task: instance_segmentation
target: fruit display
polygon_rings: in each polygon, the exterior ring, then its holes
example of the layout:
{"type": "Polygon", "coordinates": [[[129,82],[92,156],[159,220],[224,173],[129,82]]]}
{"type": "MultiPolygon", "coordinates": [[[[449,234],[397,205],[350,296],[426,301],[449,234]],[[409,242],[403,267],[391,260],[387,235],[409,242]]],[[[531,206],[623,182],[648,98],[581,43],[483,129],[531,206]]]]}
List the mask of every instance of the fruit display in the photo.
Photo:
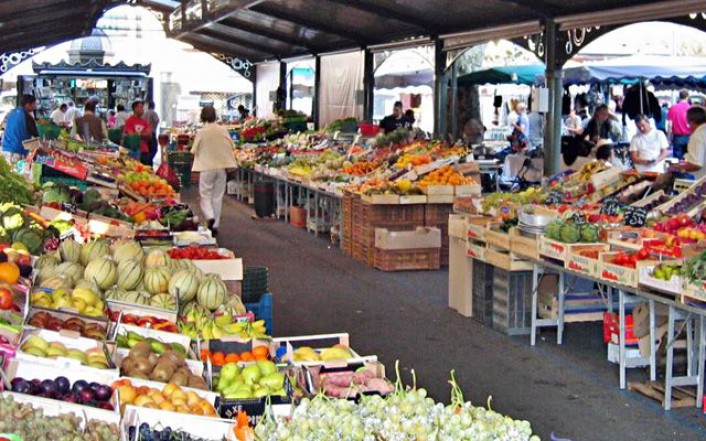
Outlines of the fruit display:
{"type": "Polygon", "coordinates": [[[656,266],[652,271],[651,274],[654,278],[665,281],[669,281],[675,276],[682,276],[682,265],[671,265],[661,264],[656,266]]]}
{"type": "Polygon", "coordinates": [[[36,335],[29,335],[20,346],[20,350],[25,353],[37,357],[55,359],[59,357],[77,360],[84,366],[100,369],[109,369],[112,364],[106,355],[105,347],[101,345],[94,346],[89,349],[79,348],[56,341],[48,341],[41,337],[36,335]]]}
{"type": "Polygon", "coordinates": [[[63,413],[54,416],[46,415],[44,409],[36,405],[25,403],[19,403],[10,395],[2,394],[0,398],[0,433],[7,434],[13,434],[23,441],[71,440],[80,441],[119,441],[120,432],[117,424],[91,419],[84,424],[82,416],[71,413],[63,413]],[[51,433],[51,438],[46,435],[51,433]]]}
{"type": "Polygon", "coordinates": [[[16,377],[11,380],[11,391],[18,393],[59,400],[70,403],[74,403],[103,409],[111,411],[115,409],[111,401],[113,392],[110,386],[101,384],[95,382],[89,383],[83,380],[76,381],[72,384],[66,377],[61,376],[54,379],[25,379],[20,377],[16,377]]]}
{"type": "Polygon", "coordinates": [[[659,232],[665,232],[673,235],[677,234],[679,230],[696,226],[695,221],[691,217],[684,213],[681,213],[676,216],[663,220],[652,225],[652,229],[659,232]]]}
{"type": "Polygon", "coordinates": [[[167,349],[163,342],[151,341],[140,341],[131,347],[127,356],[120,361],[120,369],[121,375],[129,377],[150,380],[163,383],[173,383],[178,386],[207,390],[208,388],[203,378],[192,373],[187,365],[185,355],[173,349],[167,349]],[[153,349],[153,344],[160,349],[164,348],[163,352],[159,353],[153,349]]]}
{"type": "Polygon", "coordinates": [[[649,212],[662,205],[669,201],[671,198],[668,196],[664,194],[660,195],[660,196],[641,206],[643,208],[649,212]]]}
{"type": "Polygon", "coordinates": [[[105,341],[107,336],[107,323],[89,322],[78,317],[71,317],[63,319],[48,312],[35,310],[27,321],[27,324],[36,328],[45,329],[52,331],[58,331],[65,330],[79,333],[83,337],[90,338],[96,340],[105,341]]]}
{"type": "Polygon", "coordinates": [[[395,162],[394,166],[399,169],[406,169],[410,166],[419,166],[431,163],[433,160],[431,156],[427,154],[414,154],[408,153],[403,155],[395,162]]]}
{"type": "Polygon", "coordinates": [[[706,279],[706,252],[704,252],[686,260],[682,270],[682,274],[690,281],[694,282],[698,282],[706,279]]]}
{"type": "Polygon", "coordinates": [[[449,165],[446,165],[429,173],[419,182],[419,186],[423,188],[436,185],[450,185],[454,186],[461,185],[468,185],[476,183],[472,179],[464,176],[449,165]]]}
{"type": "Polygon", "coordinates": [[[681,213],[685,213],[687,212],[696,206],[704,202],[704,200],[702,196],[693,193],[689,193],[668,208],[664,213],[669,216],[678,215],[681,213]]]}
{"type": "Polygon", "coordinates": [[[545,192],[538,188],[531,187],[521,192],[515,193],[503,193],[501,192],[493,193],[484,196],[481,205],[484,213],[488,213],[492,210],[507,204],[518,206],[536,203],[543,203],[547,196],[545,192]]]}
{"type": "Polygon", "coordinates": [[[373,162],[365,161],[360,162],[344,164],[341,171],[345,174],[357,176],[364,176],[369,174],[378,168],[379,164],[373,162]]]}
{"type": "Polygon", "coordinates": [[[577,243],[581,242],[588,243],[595,243],[599,241],[600,231],[596,225],[589,223],[577,224],[572,217],[567,219],[560,219],[550,222],[546,228],[546,235],[550,239],[565,243],[577,243]]]}
{"type": "Polygon", "coordinates": [[[377,375],[373,366],[364,366],[354,371],[352,370],[337,370],[322,372],[320,367],[313,367],[308,369],[313,379],[313,389],[317,391],[322,391],[326,396],[336,398],[354,398],[364,394],[376,394],[385,396],[395,391],[394,386],[386,379],[377,375]]]}
{"type": "Polygon", "coordinates": [[[285,385],[285,375],[279,372],[274,362],[267,360],[262,360],[241,368],[235,363],[227,363],[221,369],[214,389],[222,395],[225,400],[234,399],[240,399],[261,398],[269,395],[274,396],[286,396],[285,385]]]}
{"type": "Polygon", "coordinates": [[[201,246],[192,245],[187,247],[177,248],[173,248],[167,251],[170,258],[175,259],[204,260],[218,260],[227,259],[232,257],[221,252],[201,246]]]}
{"type": "Polygon", "coordinates": [[[156,198],[173,198],[176,194],[173,188],[166,180],[146,171],[140,173],[134,172],[130,172],[118,177],[128,188],[139,195],[149,199],[156,198]]]}
{"type": "Polygon", "coordinates": [[[128,429],[128,439],[132,440],[151,441],[222,441],[220,440],[209,440],[205,438],[195,436],[182,430],[172,430],[171,426],[161,427],[150,427],[150,425],[146,423],[142,423],[139,427],[131,426],[128,429]]]}
{"type": "Polygon", "coordinates": [[[64,289],[65,285],[65,279],[61,278],[55,278],[44,281],[42,285],[43,288],[55,287],[50,295],[47,291],[38,291],[32,294],[30,298],[30,303],[34,306],[51,309],[60,310],[75,311],[80,314],[92,317],[101,317],[105,315],[105,302],[100,297],[89,289],[83,288],[77,288],[70,291],[64,289]]]}
{"type": "Polygon", "coordinates": [[[107,315],[112,322],[117,323],[118,321],[123,324],[145,328],[149,328],[160,331],[174,333],[178,333],[178,328],[175,322],[166,319],[144,314],[138,315],[127,313],[123,313],[122,316],[120,311],[109,311],[107,315]]]}
{"type": "Polygon", "coordinates": [[[336,344],[334,346],[317,350],[307,346],[298,347],[293,351],[291,359],[287,353],[282,357],[282,361],[304,362],[333,361],[344,361],[354,357],[349,347],[342,344],[336,344]]]}
{"type": "Polygon", "coordinates": [[[220,351],[212,352],[207,349],[201,349],[200,354],[200,358],[202,362],[210,361],[215,366],[222,366],[227,363],[247,362],[256,361],[263,361],[269,359],[269,348],[263,344],[255,347],[250,351],[245,351],[238,353],[230,353],[226,354],[220,351]]]}
{"type": "Polygon", "coordinates": [[[258,440],[269,441],[308,439],[330,439],[335,432],[335,439],[346,441],[377,439],[394,439],[405,440],[422,439],[438,441],[447,440],[477,439],[519,441],[539,441],[538,437],[534,436],[529,422],[516,420],[491,410],[489,400],[487,409],[475,406],[465,400],[456,382],[452,381],[452,402],[446,406],[428,397],[425,389],[406,389],[398,383],[395,392],[384,398],[379,395],[364,396],[357,402],[345,399],[335,399],[323,396],[302,399],[289,418],[263,418],[254,430],[258,440]]]}
{"type": "Polygon", "coordinates": [[[636,268],[637,262],[650,259],[650,252],[644,248],[637,252],[628,252],[620,251],[616,253],[608,261],[615,265],[623,266],[629,268],[636,268]]]}
{"type": "Polygon", "coordinates": [[[158,339],[150,337],[145,337],[133,331],[126,331],[128,332],[118,334],[116,338],[116,343],[119,348],[124,348],[131,349],[141,342],[145,342],[150,345],[151,351],[156,354],[160,355],[168,351],[172,350],[186,357],[187,355],[187,348],[179,343],[175,342],[170,343],[161,341],[158,339]]]}
{"type": "Polygon", "coordinates": [[[217,415],[213,404],[193,391],[185,391],[180,385],[170,382],[160,389],[144,386],[139,386],[133,385],[132,381],[128,379],[122,379],[112,383],[112,388],[118,391],[120,398],[121,406],[131,405],[148,408],[165,410],[175,412],[193,415],[199,415],[213,417],[217,415]]]}

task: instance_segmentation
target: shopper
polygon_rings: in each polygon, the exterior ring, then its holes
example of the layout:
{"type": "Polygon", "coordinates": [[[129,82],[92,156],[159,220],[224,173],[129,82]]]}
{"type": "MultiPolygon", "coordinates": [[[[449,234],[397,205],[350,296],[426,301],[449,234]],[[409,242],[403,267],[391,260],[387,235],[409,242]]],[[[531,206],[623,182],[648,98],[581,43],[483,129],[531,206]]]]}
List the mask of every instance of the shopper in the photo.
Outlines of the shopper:
{"type": "Polygon", "coordinates": [[[73,101],[68,101],[68,105],[65,122],[66,120],[67,127],[72,127],[74,124],[75,120],[80,114],[73,101]]]}
{"type": "Polygon", "coordinates": [[[71,137],[75,137],[78,136],[85,141],[92,140],[96,142],[100,142],[108,138],[106,125],[104,121],[95,114],[96,104],[92,101],[85,103],[84,111],[84,115],[76,119],[71,131],[71,137]]]}
{"type": "Polygon", "coordinates": [[[157,152],[158,143],[157,142],[157,138],[159,130],[159,122],[160,120],[155,108],[156,107],[154,101],[150,101],[148,104],[148,110],[144,113],[144,117],[148,122],[152,131],[152,136],[149,142],[149,159],[150,163],[152,163],[157,152]]]}
{"type": "Polygon", "coordinates": [[[671,167],[669,171],[675,171],[683,173],[691,173],[698,179],[706,175],[706,108],[699,106],[693,106],[688,109],[686,114],[688,123],[692,129],[686,154],[684,158],[685,162],[679,164],[671,167]]]}
{"type": "Polygon", "coordinates": [[[622,131],[617,118],[610,113],[609,107],[605,104],[597,106],[593,116],[584,126],[581,135],[587,140],[595,143],[601,139],[609,139],[614,142],[619,142],[622,136],[622,131]]]}
{"type": "Polygon", "coordinates": [[[385,133],[389,133],[401,127],[406,127],[408,122],[404,116],[402,103],[398,101],[394,103],[393,109],[393,113],[387,116],[381,120],[380,125],[381,130],[385,133]]]}
{"type": "Polygon", "coordinates": [[[664,172],[662,160],[668,156],[669,143],[664,133],[652,127],[650,121],[646,115],[638,115],[635,119],[635,124],[639,132],[632,139],[629,150],[634,167],[641,172],[664,172]]]}
{"type": "Polygon", "coordinates": [[[141,101],[135,101],[132,105],[133,114],[127,119],[123,131],[123,136],[128,135],[139,135],[141,139],[140,148],[140,160],[145,165],[151,166],[152,162],[150,159],[149,146],[149,142],[152,137],[152,130],[150,124],[144,117],[144,103],[141,101]]]}
{"type": "Polygon", "coordinates": [[[570,109],[569,116],[565,119],[564,124],[565,128],[569,135],[573,136],[580,135],[582,131],[582,124],[581,119],[576,113],[575,109],[570,109]]]}
{"type": "Polygon", "coordinates": [[[111,129],[115,127],[117,118],[116,111],[112,109],[111,108],[108,112],[107,121],[107,127],[111,129]]]}
{"type": "Polygon", "coordinates": [[[596,149],[595,154],[596,160],[601,161],[607,165],[622,170],[624,169],[624,165],[620,159],[616,157],[613,148],[613,143],[609,140],[599,140],[596,145],[596,149]]]}
{"type": "Polygon", "coordinates": [[[236,168],[237,166],[234,155],[235,146],[227,129],[220,125],[216,124],[216,112],[213,106],[205,106],[201,112],[201,120],[204,125],[202,129],[198,131],[195,137],[192,149],[194,156],[192,171],[200,173],[199,182],[200,206],[203,214],[214,237],[218,235],[223,199],[226,189],[226,170],[236,168]]]}
{"type": "Polygon", "coordinates": [[[116,116],[115,128],[122,128],[125,124],[125,123],[130,116],[130,115],[126,110],[124,105],[120,104],[118,104],[116,108],[117,111],[116,116]]]}
{"type": "Polygon", "coordinates": [[[515,108],[517,114],[517,118],[512,126],[514,131],[520,132],[526,136],[529,136],[530,130],[530,126],[528,117],[526,113],[526,106],[523,102],[518,102],[515,108]]]}
{"type": "Polygon", "coordinates": [[[36,98],[31,95],[23,95],[20,102],[20,106],[10,112],[6,118],[5,131],[2,140],[2,153],[5,159],[10,163],[14,163],[25,157],[28,152],[24,147],[22,142],[38,136],[35,119],[33,113],[36,107],[36,98]]]}
{"type": "Polygon", "coordinates": [[[238,119],[241,123],[242,122],[246,121],[249,117],[249,112],[242,104],[237,107],[238,116],[239,115],[238,119]]]}
{"type": "Polygon", "coordinates": [[[684,157],[692,130],[687,120],[687,112],[691,106],[688,100],[689,94],[688,90],[681,90],[679,94],[679,101],[670,108],[667,114],[667,134],[671,137],[673,150],[673,156],[680,159],[684,157]]]}
{"type": "Polygon", "coordinates": [[[66,127],[66,115],[68,107],[66,103],[62,103],[61,105],[52,112],[51,117],[52,122],[57,126],[62,127],[66,127]]]}

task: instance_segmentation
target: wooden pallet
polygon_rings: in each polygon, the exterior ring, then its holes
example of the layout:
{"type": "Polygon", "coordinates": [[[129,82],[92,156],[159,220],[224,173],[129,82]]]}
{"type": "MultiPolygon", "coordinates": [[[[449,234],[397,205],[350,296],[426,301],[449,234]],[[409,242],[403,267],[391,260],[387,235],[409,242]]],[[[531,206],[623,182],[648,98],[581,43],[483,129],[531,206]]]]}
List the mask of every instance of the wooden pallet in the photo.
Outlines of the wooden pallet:
{"type": "MultiPolygon", "coordinates": [[[[634,382],[628,382],[628,388],[629,390],[638,392],[661,403],[664,403],[665,389],[663,384],[656,382],[648,382],[644,383],[634,382]]],[[[696,393],[695,388],[685,387],[672,387],[672,400],[671,407],[676,408],[695,407],[696,403],[696,393]]]]}

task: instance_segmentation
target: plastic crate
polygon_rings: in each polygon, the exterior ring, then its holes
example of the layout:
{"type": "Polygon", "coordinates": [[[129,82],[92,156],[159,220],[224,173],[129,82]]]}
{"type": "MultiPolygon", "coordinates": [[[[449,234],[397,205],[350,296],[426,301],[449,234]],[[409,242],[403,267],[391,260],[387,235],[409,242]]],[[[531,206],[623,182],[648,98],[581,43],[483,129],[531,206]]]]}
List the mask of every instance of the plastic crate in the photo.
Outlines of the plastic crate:
{"type": "Polygon", "coordinates": [[[244,304],[247,310],[253,312],[256,320],[265,320],[266,330],[269,335],[273,335],[273,296],[271,293],[267,293],[262,295],[259,301],[260,302],[250,303],[245,302],[244,304]]]}
{"type": "Polygon", "coordinates": [[[361,124],[359,125],[360,133],[361,135],[365,137],[374,137],[378,135],[381,129],[379,125],[373,124],[361,124]]]}
{"type": "Polygon", "coordinates": [[[493,275],[493,328],[508,335],[525,335],[531,332],[531,307],[533,286],[531,271],[511,272],[495,268],[493,275]]]}
{"type": "Polygon", "coordinates": [[[244,269],[242,287],[242,301],[245,303],[255,303],[259,301],[263,295],[269,291],[268,286],[268,267],[245,267],[244,269]]]}
{"type": "Polygon", "coordinates": [[[472,290],[472,317],[481,324],[492,326],[493,316],[493,277],[494,267],[479,260],[473,259],[472,290]]]}

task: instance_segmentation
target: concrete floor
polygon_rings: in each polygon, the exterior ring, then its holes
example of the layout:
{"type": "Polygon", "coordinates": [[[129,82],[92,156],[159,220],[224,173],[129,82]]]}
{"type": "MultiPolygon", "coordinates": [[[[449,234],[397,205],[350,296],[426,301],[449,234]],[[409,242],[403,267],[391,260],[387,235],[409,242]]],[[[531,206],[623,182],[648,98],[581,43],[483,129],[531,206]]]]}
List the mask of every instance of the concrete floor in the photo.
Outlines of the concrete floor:
{"type": "MultiPolygon", "coordinates": [[[[418,381],[435,398],[448,402],[450,390],[447,382],[450,370],[454,368],[466,398],[478,405],[485,405],[488,396],[493,395],[492,408],[518,419],[528,419],[541,439],[562,438],[574,441],[683,440],[706,440],[706,417],[695,408],[664,412],[658,403],[635,393],[618,389],[618,367],[606,361],[606,348],[602,341],[601,323],[567,325],[563,346],[555,345],[555,331],[544,330],[536,347],[529,347],[529,337],[507,337],[453,311],[447,307],[448,271],[384,273],[355,262],[325,240],[278,221],[253,221],[251,207],[229,200],[225,204],[219,242],[243,257],[246,266],[267,266],[270,270],[270,289],[274,294],[274,334],[278,336],[341,332],[350,332],[352,346],[362,354],[377,354],[388,369],[388,376],[394,379],[394,362],[400,360],[404,379],[410,379],[409,370],[415,369],[418,381]]],[[[645,381],[649,375],[642,369],[632,369],[630,380],[645,381]]],[[[191,189],[185,198],[194,200],[195,191],[191,189]]]]}

